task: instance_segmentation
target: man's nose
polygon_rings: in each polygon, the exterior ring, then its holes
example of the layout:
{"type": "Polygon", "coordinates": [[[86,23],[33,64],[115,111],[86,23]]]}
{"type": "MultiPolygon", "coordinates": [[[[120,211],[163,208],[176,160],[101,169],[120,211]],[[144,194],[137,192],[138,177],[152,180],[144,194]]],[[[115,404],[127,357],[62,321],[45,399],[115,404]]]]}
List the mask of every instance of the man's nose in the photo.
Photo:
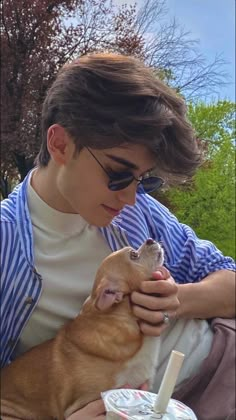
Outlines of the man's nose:
{"type": "Polygon", "coordinates": [[[136,182],[134,182],[124,189],[121,190],[116,192],[119,201],[125,204],[125,205],[129,205],[133,206],[135,204],[136,200],[137,186],[136,182]]]}

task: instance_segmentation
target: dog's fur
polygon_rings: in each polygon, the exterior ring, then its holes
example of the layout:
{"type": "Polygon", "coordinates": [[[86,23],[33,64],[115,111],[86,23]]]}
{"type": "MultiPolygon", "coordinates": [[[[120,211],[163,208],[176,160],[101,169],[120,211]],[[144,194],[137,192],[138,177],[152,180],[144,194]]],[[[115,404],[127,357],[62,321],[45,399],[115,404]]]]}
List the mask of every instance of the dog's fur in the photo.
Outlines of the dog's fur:
{"type": "Polygon", "coordinates": [[[160,245],[156,242],[147,239],[137,252],[128,247],[113,253],[105,259],[98,270],[91,294],[85,302],[79,315],[59,330],[55,338],[31,349],[2,370],[1,376],[2,390],[1,409],[2,419],[46,420],[53,419],[61,420],[88,403],[99,398],[101,392],[110,389],[121,387],[128,383],[134,388],[139,387],[146,380],[152,381],[158,356],[160,339],[156,337],[146,337],[140,332],[138,321],[133,314],[130,301],[130,295],[132,291],[139,290],[141,282],[150,278],[152,272],[163,265],[163,252],[160,245]]]}

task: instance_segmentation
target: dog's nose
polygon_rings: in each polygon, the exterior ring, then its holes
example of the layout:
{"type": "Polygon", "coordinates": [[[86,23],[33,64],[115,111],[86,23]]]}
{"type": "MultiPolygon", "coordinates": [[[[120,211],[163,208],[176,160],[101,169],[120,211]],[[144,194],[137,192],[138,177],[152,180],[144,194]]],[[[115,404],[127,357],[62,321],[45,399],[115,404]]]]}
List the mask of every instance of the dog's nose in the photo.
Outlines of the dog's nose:
{"type": "Polygon", "coordinates": [[[146,245],[152,245],[156,242],[151,238],[148,238],[146,241],[146,245]]]}

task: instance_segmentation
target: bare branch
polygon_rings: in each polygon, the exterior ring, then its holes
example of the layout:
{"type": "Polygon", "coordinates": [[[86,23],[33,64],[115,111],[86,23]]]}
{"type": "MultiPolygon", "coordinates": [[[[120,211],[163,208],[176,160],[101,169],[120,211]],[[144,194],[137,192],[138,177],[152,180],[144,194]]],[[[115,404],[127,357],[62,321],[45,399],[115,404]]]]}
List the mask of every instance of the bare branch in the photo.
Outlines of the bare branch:
{"type": "Polygon", "coordinates": [[[191,33],[183,28],[175,19],[168,21],[166,20],[168,11],[165,0],[144,0],[137,16],[136,26],[138,31],[142,36],[145,42],[144,43],[143,53],[147,64],[155,68],[163,71],[163,74],[168,74],[165,80],[169,85],[182,93],[186,99],[193,99],[206,97],[219,92],[221,88],[229,83],[229,78],[225,69],[227,63],[221,55],[217,55],[210,63],[200,52],[199,41],[191,38],[191,33]]]}

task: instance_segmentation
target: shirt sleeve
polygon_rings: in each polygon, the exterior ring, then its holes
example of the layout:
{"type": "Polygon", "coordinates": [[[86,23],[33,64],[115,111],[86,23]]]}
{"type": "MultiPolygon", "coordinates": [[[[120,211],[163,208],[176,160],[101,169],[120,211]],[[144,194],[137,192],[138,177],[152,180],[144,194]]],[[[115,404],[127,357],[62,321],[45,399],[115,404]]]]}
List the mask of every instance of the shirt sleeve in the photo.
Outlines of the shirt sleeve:
{"type": "Polygon", "coordinates": [[[165,264],[177,282],[182,283],[197,282],[204,278],[209,274],[216,271],[226,269],[235,271],[235,263],[233,259],[224,255],[214,244],[209,241],[198,238],[194,231],[188,226],[179,222],[177,218],[164,206],[150,197],[150,205],[152,229],[155,233],[156,239],[161,242],[165,252],[165,264]]]}

